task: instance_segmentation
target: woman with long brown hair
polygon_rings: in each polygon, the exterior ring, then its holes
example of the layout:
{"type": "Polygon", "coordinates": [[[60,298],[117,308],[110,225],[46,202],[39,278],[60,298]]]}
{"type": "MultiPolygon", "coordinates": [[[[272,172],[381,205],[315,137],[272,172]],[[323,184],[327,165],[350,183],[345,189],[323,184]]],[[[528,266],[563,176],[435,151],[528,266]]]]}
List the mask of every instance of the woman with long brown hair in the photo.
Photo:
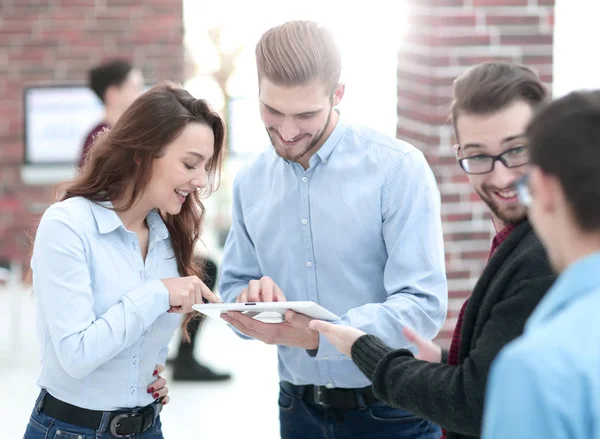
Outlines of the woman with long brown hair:
{"type": "Polygon", "coordinates": [[[219,175],[225,134],[223,120],[201,99],[196,99],[176,84],[166,82],[155,86],[136,100],[112,128],[99,136],[79,176],[60,190],[60,201],[49,207],[43,215],[36,235],[31,264],[38,319],[38,333],[42,352],[41,373],[38,383],[41,390],[25,434],[26,439],[53,437],[66,438],[101,438],[128,437],[144,439],[162,439],[160,417],[162,395],[148,388],[157,373],[154,366],[166,360],[167,348],[182,314],[188,314],[182,325],[184,332],[194,303],[221,301],[200,281],[201,269],[194,263],[193,250],[201,232],[204,208],[200,198],[215,189],[219,175]]]}

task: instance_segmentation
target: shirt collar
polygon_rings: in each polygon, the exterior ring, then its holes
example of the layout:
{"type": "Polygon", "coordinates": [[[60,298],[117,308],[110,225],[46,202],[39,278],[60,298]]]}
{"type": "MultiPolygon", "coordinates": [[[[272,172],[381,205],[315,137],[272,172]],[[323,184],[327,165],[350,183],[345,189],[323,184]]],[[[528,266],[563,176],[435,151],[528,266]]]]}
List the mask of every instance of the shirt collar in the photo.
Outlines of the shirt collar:
{"type": "MultiPolygon", "coordinates": [[[[113,204],[109,201],[99,201],[101,202],[90,201],[92,212],[96,221],[99,234],[107,234],[112,232],[120,227],[125,228],[121,220],[117,214],[113,209],[113,204]]],[[[156,234],[161,239],[165,239],[169,237],[169,233],[167,228],[157,210],[151,210],[146,218],[148,226],[152,232],[156,234]]]]}
{"type": "Polygon", "coordinates": [[[90,204],[93,216],[94,216],[99,234],[107,234],[124,225],[121,220],[113,209],[113,204],[109,201],[90,201],[90,204]]]}
{"type": "MultiPolygon", "coordinates": [[[[336,108],[332,111],[337,111],[339,115],[336,125],[331,133],[324,143],[318,150],[313,157],[317,157],[322,161],[320,162],[326,163],[329,158],[337,145],[346,133],[347,125],[345,121],[340,112],[336,108]]],[[[313,159],[311,156],[311,161],[313,159]]],[[[311,166],[313,165],[311,162],[311,166]]]]}
{"type": "Polygon", "coordinates": [[[596,274],[600,271],[600,252],[596,252],[575,262],[565,269],[540,303],[532,315],[527,324],[528,330],[542,323],[552,317],[553,314],[565,306],[570,302],[577,300],[588,294],[600,289],[600,282],[596,274]]]}

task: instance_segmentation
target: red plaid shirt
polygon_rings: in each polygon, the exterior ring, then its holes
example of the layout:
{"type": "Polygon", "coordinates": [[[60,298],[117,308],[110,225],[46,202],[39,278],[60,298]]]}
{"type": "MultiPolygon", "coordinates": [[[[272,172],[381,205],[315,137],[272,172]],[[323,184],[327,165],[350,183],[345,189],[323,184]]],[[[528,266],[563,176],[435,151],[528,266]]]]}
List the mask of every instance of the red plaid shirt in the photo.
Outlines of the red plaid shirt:
{"type": "MultiPolygon", "coordinates": [[[[468,297],[461,308],[453,334],[451,345],[448,354],[448,359],[447,364],[454,365],[458,365],[458,361],[460,341],[461,332],[463,323],[463,318],[468,301],[468,297]]],[[[517,225],[508,225],[493,238],[490,254],[488,260],[492,256],[495,251],[514,229],[517,225]]],[[[441,439],[446,439],[446,431],[442,430],[443,433],[441,439]]]]}

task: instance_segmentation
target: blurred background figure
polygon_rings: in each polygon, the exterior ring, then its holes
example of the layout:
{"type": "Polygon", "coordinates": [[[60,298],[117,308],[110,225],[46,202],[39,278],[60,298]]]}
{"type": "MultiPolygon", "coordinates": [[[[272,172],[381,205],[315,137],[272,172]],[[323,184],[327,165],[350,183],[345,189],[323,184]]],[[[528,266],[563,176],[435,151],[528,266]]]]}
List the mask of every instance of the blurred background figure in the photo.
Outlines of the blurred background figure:
{"type": "MultiPolygon", "coordinates": [[[[201,318],[195,318],[189,322],[187,326],[191,341],[187,343],[180,339],[176,358],[167,360],[167,364],[173,366],[173,373],[172,377],[173,381],[225,381],[231,378],[230,373],[219,373],[214,371],[194,358],[194,351],[203,321],[201,318]]],[[[203,281],[210,290],[214,291],[217,277],[218,269],[215,261],[209,258],[200,258],[198,265],[204,266],[204,276],[203,281]]]]}
{"type": "Polygon", "coordinates": [[[89,150],[93,143],[96,134],[107,128],[112,127],[133,101],[143,92],[144,84],[144,78],[142,72],[128,61],[123,59],[119,59],[106,62],[90,70],[88,80],[89,86],[103,103],[105,112],[102,120],[86,136],[79,161],[80,169],[85,162],[89,150]]]}

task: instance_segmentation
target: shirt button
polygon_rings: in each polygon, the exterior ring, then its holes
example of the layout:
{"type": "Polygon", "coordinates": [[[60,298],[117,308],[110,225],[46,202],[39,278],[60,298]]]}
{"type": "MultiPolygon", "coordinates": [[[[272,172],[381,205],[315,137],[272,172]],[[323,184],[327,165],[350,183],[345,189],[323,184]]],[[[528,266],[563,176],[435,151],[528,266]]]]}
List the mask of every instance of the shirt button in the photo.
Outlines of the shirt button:
{"type": "Polygon", "coordinates": [[[139,361],[138,357],[133,357],[132,361],[134,365],[135,364],[138,364],[139,362],[139,361]]]}
{"type": "Polygon", "coordinates": [[[330,389],[334,387],[333,383],[332,382],[328,382],[327,384],[326,382],[326,387],[330,389]]]}
{"type": "Polygon", "coordinates": [[[312,266],[312,262],[309,261],[306,263],[307,267],[311,267],[312,266]]]}
{"type": "Polygon", "coordinates": [[[329,358],[328,354],[327,356],[326,354],[323,358],[324,360],[328,360],[329,358]]]}
{"type": "Polygon", "coordinates": [[[133,385],[130,389],[130,393],[133,394],[137,393],[136,392],[136,389],[133,385]]]}
{"type": "Polygon", "coordinates": [[[142,335],[146,336],[148,334],[148,330],[144,330],[142,334],[142,335]]]}
{"type": "Polygon", "coordinates": [[[302,182],[306,183],[307,182],[307,178],[306,177],[302,177],[302,182]]]}
{"type": "Polygon", "coordinates": [[[308,220],[306,219],[302,219],[302,224],[306,225],[308,222],[308,220]]]}

